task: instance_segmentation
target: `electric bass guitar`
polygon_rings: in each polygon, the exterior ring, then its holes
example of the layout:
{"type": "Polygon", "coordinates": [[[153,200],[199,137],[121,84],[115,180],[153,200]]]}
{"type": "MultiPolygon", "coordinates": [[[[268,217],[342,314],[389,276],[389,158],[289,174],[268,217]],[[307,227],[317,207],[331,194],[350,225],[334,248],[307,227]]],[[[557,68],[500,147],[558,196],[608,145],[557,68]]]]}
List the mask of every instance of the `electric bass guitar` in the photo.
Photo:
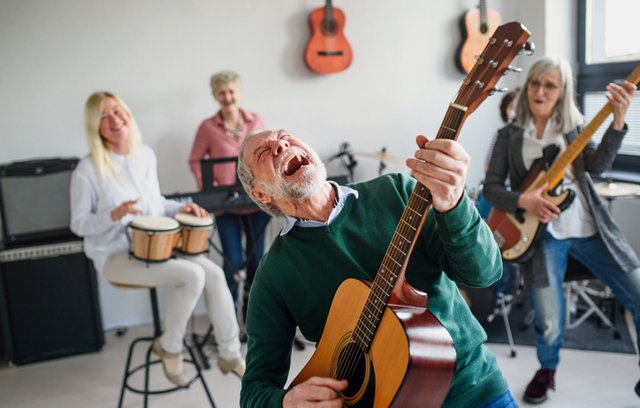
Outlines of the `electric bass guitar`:
{"type": "MultiPolygon", "coordinates": [[[[571,204],[575,194],[573,190],[568,189],[562,192],[557,192],[557,188],[562,180],[567,169],[587,145],[594,134],[612,112],[611,104],[607,103],[569,145],[559,157],[555,158],[558,153],[558,149],[545,149],[543,157],[535,161],[526,178],[520,191],[522,193],[533,191],[548,183],[549,188],[543,196],[563,210],[571,204]]],[[[491,211],[487,221],[502,252],[503,259],[512,262],[525,262],[531,257],[533,244],[539,241],[544,234],[546,225],[540,222],[538,216],[522,209],[518,209],[514,215],[494,208],[491,211]]],[[[637,66],[627,80],[637,85],[640,80],[640,66],[637,66]]]]}
{"type": "MultiPolygon", "coordinates": [[[[427,295],[410,286],[404,276],[408,261],[426,218],[431,202],[431,194],[425,185],[418,183],[410,196],[373,283],[350,278],[342,283],[335,294],[318,347],[308,363],[293,381],[291,385],[297,385],[315,376],[348,380],[348,388],[342,393],[343,405],[351,407],[439,407],[446,397],[453,377],[456,355],[450,335],[437,319],[427,310],[427,295]]],[[[473,69],[464,81],[454,101],[449,106],[443,122],[437,134],[437,138],[456,139],[465,120],[493,90],[496,83],[509,67],[510,62],[523,47],[530,34],[522,24],[513,21],[498,28],[473,69]]]]}
{"type": "Polygon", "coordinates": [[[341,9],[333,7],[331,0],[326,0],[326,6],[316,9],[309,15],[309,23],[311,31],[311,36],[307,44],[305,54],[305,63],[310,70],[322,74],[336,73],[344,70],[350,66],[352,59],[352,50],[343,32],[345,21],[345,15],[341,9]]]}

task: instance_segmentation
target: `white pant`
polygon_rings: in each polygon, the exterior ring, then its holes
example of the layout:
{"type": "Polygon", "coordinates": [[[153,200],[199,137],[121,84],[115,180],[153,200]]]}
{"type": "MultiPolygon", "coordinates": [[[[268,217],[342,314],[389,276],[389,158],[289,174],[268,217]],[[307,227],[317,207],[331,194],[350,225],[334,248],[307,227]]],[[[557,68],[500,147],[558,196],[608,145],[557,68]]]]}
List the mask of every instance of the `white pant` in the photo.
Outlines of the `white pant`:
{"type": "Polygon", "coordinates": [[[242,357],[240,348],[239,333],[232,296],[228,288],[223,270],[204,255],[188,256],[178,259],[171,259],[164,262],[147,263],[130,257],[126,252],[109,257],[104,268],[104,277],[110,282],[126,284],[156,286],[169,286],[171,290],[164,315],[164,331],[160,339],[163,349],[169,352],[181,352],[187,323],[204,288],[206,306],[209,318],[212,323],[220,357],[229,360],[242,357]]]}

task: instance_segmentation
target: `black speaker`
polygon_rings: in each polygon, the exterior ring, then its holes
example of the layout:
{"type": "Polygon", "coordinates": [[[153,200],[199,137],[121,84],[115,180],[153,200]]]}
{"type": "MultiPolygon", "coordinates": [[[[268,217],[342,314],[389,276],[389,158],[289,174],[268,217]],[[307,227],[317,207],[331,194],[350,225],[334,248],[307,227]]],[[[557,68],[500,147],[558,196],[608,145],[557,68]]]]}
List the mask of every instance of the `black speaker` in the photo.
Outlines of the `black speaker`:
{"type": "Polygon", "coordinates": [[[53,158],[49,159],[39,159],[0,165],[0,214],[5,245],[10,246],[47,242],[53,239],[60,240],[66,240],[74,237],[69,228],[70,220],[70,196],[69,192],[71,173],[78,163],[78,158],[53,158]]]}
{"type": "Polygon", "coordinates": [[[5,360],[17,365],[24,364],[100,350],[104,343],[104,338],[97,286],[96,273],[90,260],[84,255],[81,240],[68,242],[0,251],[0,329],[5,356],[5,360]]]}

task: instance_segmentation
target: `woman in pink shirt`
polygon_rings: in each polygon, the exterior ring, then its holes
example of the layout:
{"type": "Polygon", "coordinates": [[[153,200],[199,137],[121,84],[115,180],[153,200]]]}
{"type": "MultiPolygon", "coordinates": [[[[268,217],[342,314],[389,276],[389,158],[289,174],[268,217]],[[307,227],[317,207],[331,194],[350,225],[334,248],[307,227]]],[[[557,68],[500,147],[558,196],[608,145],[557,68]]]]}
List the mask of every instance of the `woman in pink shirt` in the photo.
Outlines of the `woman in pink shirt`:
{"type": "MultiPolygon", "coordinates": [[[[190,153],[189,164],[197,182],[199,190],[211,188],[212,186],[203,186],[200,161],[207,158],[215,159],[220,158],[237,157],[242,143],[246,136],[253,132],[264,128],[263,120],[258,114],[241,109],[238,104],[241,94],[239,74],[231,71],[221,71],[211,77],[210,84],[213,96],[220,108],[215,115],[204,120],[199,127],[190,153]]],[[[258,209],[238,212],[231,211],[215,215],[222,246],[224,260],[223,267],[227,282],[237,306],[238,286],[235,276],[237,272],[245,267],[242,248],[242,233],[246,234],[246,278],[244,287],[245,299],[248,294],[258,263],[264,252],[264,244],[263,233],[270,216],[258,209]]],[[[213,165],[213,186],[234,185],[237,179],[235,162],[213,165]]]]}

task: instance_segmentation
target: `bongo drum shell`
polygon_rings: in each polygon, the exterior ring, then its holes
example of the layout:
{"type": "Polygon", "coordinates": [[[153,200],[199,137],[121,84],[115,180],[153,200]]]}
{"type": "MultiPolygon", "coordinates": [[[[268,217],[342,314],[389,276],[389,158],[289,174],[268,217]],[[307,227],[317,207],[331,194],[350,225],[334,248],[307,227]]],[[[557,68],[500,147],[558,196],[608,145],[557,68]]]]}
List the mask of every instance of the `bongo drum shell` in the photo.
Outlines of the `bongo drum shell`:
{"type": "Polygon", "coordinates": [[[131,251],[134,257],[140,260],[151,262],[159,262],[169,260],[172,255],[180,234],[180,226],[178,222],[170,217],[156,216],[143,216],[132,220],[129,226],[132,230],[132,246],[131,251]]]}
{"type": "Polygon", "coordinates": [[[204,217],[198,217],[190,214],[180,213],[174,216],[181,226],[181,233],[177,245],[177,249],[181,252],[188,255],[197,255],[208,251],[210,234],[213,228],[213,220],[210,216],[204,217]]]}

